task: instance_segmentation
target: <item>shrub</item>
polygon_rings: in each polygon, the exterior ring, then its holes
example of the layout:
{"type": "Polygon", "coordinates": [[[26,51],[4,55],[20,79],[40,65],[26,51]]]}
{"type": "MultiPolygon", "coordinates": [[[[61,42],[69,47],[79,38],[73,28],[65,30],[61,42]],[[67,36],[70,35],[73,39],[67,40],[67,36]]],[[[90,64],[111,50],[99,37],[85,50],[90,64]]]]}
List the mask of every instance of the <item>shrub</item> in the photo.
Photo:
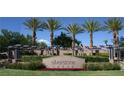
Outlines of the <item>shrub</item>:
{"type": "Polygon", "coordinates": [[[28,64],[28,69],[31,70],[37,70],[45,68],[45,66],[40,62],[32,62],[28,64]]]}
{"type": "Polygon", "coordinates": [[[29,63],[10,63],[6,65],[6,68],[13,69],[17,69],[30,70],[37,70],[44,69],[46,67],[40,62],[31,62],[29,63]]]}
{"type": "Polygon", "coordinates": [[[113,64],[109,63],[104,64],[106,63],[103,64],[103,69],[106,70],[113,70],[113,64]]]}
{"type": "Polygon", "coordinates": [[[113,66],[113,70],[120,70],[121,68],[119,64],[118,63],[114,63],[113,66]]]}
{"type": "Polygon", "coordinates": [[[37,55],[33,50],[31,51],[21,51],[21,54],[24,55],[37,55]]]}
{"type": "Polygon", "coordinates": [[[86,67],[87,67],[87,70],[95,71],[98,70],[102,70],[103,69],[102,65],[101,65],[98,63],[88,63],[86,67]]]}
{"type": "Polygon", "coordinates": [[[29,55],[25,56],[27,55],[23,56],[22,57],[21,61],[24,62],[42,62],[42,57],[33,55],[27,56],[29,55]]]}
{"type": "Polygon", "coordinates": [[[86,62],[109,62],[109,58],[108,57],[104,57],[94,56],[84,56],[86,57],[81,57],[79,58],[84,58],[86,62]]]}
{"type": "Polygon", "coordinates": [[[87,63],[86,66],[87,70],[95,71],[98,70],[120,70],[121,69],[119,64],[117,63],[112,63],[114,64],[110,63],[87,63]]]}

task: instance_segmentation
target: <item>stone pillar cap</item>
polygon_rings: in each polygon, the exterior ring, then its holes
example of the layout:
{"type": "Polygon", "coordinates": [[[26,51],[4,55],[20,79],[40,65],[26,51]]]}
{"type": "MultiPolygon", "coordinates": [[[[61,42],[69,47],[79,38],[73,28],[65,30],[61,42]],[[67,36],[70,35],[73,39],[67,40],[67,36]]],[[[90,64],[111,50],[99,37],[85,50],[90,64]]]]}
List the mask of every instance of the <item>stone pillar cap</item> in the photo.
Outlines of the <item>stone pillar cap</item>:
{"type": "Polygon", "coordinates": [[[21,47],[23,45],[19,44],[17,44],[13,46],[17,47],[21,47]]]}
{"type": "Polygon", "coordinates": [[[30,46],[28,45],[23,45],[24,48],[28,48],[30,46]]]}
{"type": "Polygon", "coordinates": [[[8,46],[9,48],[14,46],[8,46]]]}

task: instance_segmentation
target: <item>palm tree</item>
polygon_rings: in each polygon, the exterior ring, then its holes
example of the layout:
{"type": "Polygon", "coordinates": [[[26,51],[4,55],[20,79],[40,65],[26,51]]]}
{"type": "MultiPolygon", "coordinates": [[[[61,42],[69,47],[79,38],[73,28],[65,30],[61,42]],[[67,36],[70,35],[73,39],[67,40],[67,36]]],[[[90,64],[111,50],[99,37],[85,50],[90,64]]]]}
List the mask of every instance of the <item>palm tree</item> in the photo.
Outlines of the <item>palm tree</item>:
{"type": "Polygon", "coordinates": [[[93,48],[93,32],[98,31],[102,29],[100,23],[98,21],[90,20],[88,21],[84,21],[86,22],[82,25],[84,30],[89,32],[90,34],[90,48],[93,48]]]}
{"type": "Polygon", "coordinates": [[[53,41],[54,35],[54,31],[59,30],[61,29],[61,25],[60,22],[53,18],[49,18],[46,22],[43,23],[43,29],[49,30],[50,32],[50,43],[52,49],[53,47],[53,41]]]}
{"type": "Polygon", "coordinates": [[[108,40],[107,41],[106,39],[102,41],[104,42],[107,47],[108,43],[108,40]]]}
{"type": "Polygon", "coordinates": [[[119,31],[123,29],[124,25],[122,23],[121,19],[117,18],[109,18],[105,23],[105,29],[108,30],[108,31],[113,33],[113,43],[114,47],[118,47],[119,43],[119,31]]]}
{"type": "Polygon", "coordinates": [[[82,27],[77,24],[70,24],[64,29],[67,31],[71,34],[72,38],[72,52],[74,56],[75,41],[75,36],[80,33],[82,33],[83,30],[82,27]]]}
{"type": "Polygon", "coordinates": [[[29,28],[32,32],[32,45],[35,45],[36,43],[36,31],[42,30],[42,24],[40,20],[36,18],[31,18],[27,20],[24,22],[24,25],[29,28]]]}

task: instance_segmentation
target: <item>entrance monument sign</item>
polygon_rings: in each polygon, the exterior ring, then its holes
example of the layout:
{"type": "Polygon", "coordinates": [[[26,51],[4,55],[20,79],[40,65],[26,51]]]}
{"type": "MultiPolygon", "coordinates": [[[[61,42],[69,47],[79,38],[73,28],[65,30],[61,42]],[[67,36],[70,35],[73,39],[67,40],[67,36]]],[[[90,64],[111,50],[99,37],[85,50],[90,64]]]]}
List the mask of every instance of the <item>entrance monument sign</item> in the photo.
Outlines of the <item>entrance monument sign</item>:
{"type": "Polygon", "coordinates": [[[71,69],[69,70],[81,70],[82,69],[83,71],[84,67],[85,61],[84,59],[71,56],[56,56],[49,58],[44,58],[43,60],[43,64],[47,67],[45,68],[49,69],[53,70],[51,69],[55,70],[53,69],[57,70],[55,69],[60,70],[67,69],[67,70],[71,69]]]}

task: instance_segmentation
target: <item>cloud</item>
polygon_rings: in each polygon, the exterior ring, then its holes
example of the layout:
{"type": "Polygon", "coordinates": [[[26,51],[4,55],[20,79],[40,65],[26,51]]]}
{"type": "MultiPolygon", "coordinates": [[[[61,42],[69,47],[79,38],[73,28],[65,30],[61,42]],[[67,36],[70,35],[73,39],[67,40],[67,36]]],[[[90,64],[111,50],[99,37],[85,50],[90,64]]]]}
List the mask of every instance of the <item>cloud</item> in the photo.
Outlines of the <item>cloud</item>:
{"type": "Polygon", "coordinates": [[[42,39],[40,39],[36,41],[40,42],[38,43],[42,42],[46,43],[49,47],[50,43],[48,40],[42,39]]]}

